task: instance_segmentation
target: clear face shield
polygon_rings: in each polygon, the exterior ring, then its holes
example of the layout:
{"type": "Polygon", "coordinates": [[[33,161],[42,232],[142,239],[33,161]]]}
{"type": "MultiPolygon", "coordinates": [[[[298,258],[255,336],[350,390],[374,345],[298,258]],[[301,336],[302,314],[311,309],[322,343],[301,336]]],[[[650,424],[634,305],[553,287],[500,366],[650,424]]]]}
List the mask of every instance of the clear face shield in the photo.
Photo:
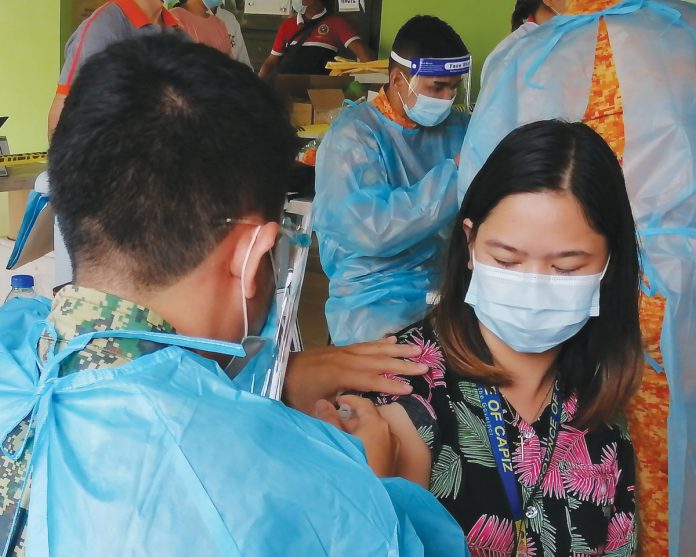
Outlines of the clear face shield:
{"type": "Polygon", "coordinates": [[[410,79],[408,74],[403,75],[408,84],[408,91],[404,94],[400,93],[404,109],[409,117],[417,123],[426,126],[436,125],[445,119],[452,109],[466,112],[470,112],[471,69],[472,59],[471,55],[452,58],[417,58],[409,61],[392,51],[390,56],[394,60],[409,69],[410,79]]]}
{"type": "Polygon", "coordinates": [[[311,203],[301,201],[291,201],[285,207],[278,236],[274,248],[270,253],[270,257],[275,287],[265,323],[259,335],[246,337],[242,343],[246,353],[246,358],[234,358],[225,369],[226,374],[241,388],[250,392],[271,398],[280,400],[290,351],[303,349],[297,325],[297,313],[311,239],[311,203]]]}

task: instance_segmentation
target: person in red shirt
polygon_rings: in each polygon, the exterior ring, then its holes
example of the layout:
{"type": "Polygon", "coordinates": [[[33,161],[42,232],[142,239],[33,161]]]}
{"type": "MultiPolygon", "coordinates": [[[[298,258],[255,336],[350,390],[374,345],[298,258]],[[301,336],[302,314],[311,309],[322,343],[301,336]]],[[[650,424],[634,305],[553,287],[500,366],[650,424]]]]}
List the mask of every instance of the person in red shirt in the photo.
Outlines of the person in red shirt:
{"type": "Polygon", "coordinates": [[[332,60],[342,47],[349,49],[361,62],[374,60],[373,56],[351,24],[342,17],[329,13],[323,0],[293,0],[292,4],[297,16],[291,16],[282,23],[279,29],[270,54],[263,64],[259,72],[259,77],[268,78],[276,73],[299,74],[328,74],[325,66],[328,61],[332,60]]]}

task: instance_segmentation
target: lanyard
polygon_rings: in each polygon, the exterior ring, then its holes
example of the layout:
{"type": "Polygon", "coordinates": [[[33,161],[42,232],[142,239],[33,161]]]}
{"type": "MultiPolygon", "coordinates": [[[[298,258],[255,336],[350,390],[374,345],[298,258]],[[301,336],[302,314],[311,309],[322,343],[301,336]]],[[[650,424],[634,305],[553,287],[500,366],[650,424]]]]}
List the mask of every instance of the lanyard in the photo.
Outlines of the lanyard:
{"type": "Polygon", "coordinates": [[[477,385],[485,419],[486,427],[498,471],[516,526],[516,554],[521,556],[520,547],[526,547],[526,525],[525,518],[532,519],[537,516],[538,510],[532,505],[528,505],[535,497],[548,470],[556,443],[561,421],[562,403],[562,397],[558,380],[554,386],[551,403],[551,410],[547,450],[537,479],[527,500],[522,502],[517,486],[517,482],[512,463],[512,453],[508,442],[503,414],[501,397],[497,388],[477,385]]]}

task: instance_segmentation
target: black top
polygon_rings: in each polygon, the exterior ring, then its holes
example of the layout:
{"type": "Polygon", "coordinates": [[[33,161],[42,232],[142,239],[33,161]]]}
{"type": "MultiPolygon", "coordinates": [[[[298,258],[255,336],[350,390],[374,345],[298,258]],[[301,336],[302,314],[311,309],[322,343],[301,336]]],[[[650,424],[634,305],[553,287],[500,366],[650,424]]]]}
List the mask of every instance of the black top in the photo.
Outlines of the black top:
{"type": "MultiPolygon", "coordinates": [[[[526,520],[528,556],[603,555],[630,556],[636,549],[634,451],[626,427],[618,424],[602,426],[590,432],[574,427],[573,418],[577,409],[577,398],[572,395],[564,399],[560,430],[548,471],[533,501],[526,502],[537,480],[546,449],[549,430],[550,404],[535,424],[528,424],[502,396],[507,435],[520,494],[525,508],[529,505],[536,507],[538,516],[526,520]]],[[[430,371],[424,376],[399,378],[413,386],[413,394],[401,397],[381,395],[375,399],[378,404],[398,403],[404,407],[432,454],[432,468],[430,490],[452,514],[466,533],[472,556],[510,555],[514,550],[515,526],[490,445],[477,385],[447,369],[443,353],[430,323],[424,320],[398,334],[400,343],[415,344],[423,349],[422,355],[412,360],[430,365],[430,371]]]]}

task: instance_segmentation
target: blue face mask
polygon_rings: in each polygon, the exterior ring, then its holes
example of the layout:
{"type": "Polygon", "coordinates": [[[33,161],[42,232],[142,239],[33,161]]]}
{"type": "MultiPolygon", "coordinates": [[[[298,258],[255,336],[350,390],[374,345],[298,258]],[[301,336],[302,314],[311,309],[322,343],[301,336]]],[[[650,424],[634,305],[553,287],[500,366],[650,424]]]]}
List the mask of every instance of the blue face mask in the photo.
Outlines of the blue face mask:
{"type": "Polygon", "coordinates": [[[404,101],[400,94],[399,95],[406,115],[415,123],[425,127],[433,127],[438,125],[444,121],[450,114],[455,99],[440,99],[417,93],[411,89],[411,91],[417,96],[416,102],[413,107],[409,107],[404,101]]]}
{"type": "Polygon", "coordinates": [[[580,276],[543,275],[518,272],[486,265],[475,261],[470,285],[464,301],[474,308],[477,317],[482,324],[506,344],[519,353],[541,353],[560,345],[578,333],[591,317],[599,315],[600,284],[606,270],[599,274],[580,276]]]}
{"type": "Polygon", "coordinates": [[[223,4],[223,0],[202,0],[205,5],[207,9],[212,10],[219,7],[223,4]]]}
{"type": "Polygon", "coordinates": [[[292,6],[293,10],[299,14],[303,15],[306,11],[307,10],[307,6],[303,5],[303,4],[302,0],[292,0],[292,6]]]}

